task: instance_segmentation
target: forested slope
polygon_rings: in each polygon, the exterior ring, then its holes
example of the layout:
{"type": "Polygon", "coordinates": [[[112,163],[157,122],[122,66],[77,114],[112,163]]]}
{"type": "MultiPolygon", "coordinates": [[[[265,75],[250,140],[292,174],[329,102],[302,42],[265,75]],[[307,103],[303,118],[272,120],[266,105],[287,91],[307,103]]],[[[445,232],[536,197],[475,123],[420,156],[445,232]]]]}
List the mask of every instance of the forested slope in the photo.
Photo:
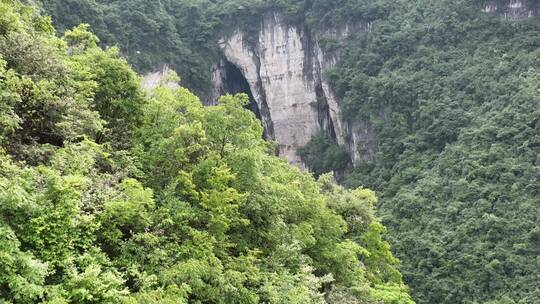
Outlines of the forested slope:
{"type": "Polygon", "coordinates": [[[340,60],[335,68],[326,74],[340,100],[344,120],[361,121],[373,127],[376,134],[377,158],[373,161],[359,163],[347,170],[348,156],[329,138],[318,136],[301,152],[308,166],[317,174],[337,169],[342,173],[340,182],[351,189],[361,185],[376,190],[380,196],[379,211],[390,231],[389,237],[397,255],[403,262],[402,270],[416,300],[420,303],[539,303],[540,299],[540,281],[537,272],[540,267],[540,192],[540,98],[539,94],[540,19],[536,17],[523,20],[505,20],[503,8],[511,3],[537,7],[538,1],[419,0],[415,1],[368,0],[198,1],[136,1],[43,0],[43,7],[50,13],[61,31],[83,21],[91,23],[105,45],[119,44],[124,55],[141,70],[152,69],[165,62],[170,63],[183,77],[184,84],[202,93],[209,88],[210,59],[218,53],[217,41],[223,32],[239,24],[254,24],[264,11],[281,10],[294,21],[302,20],[312,32],[324,31],[328,25],[362,22],[371,24],[370,33],[358,33],[343,42],[329,41],[323,46],[328,53],[338,53],[340,60]],[[481,9],[488,3],[499,6],[500,10],[486,15],[481,9]]]}
{"type": "Polygon", "coordinates": [[[540,21],[536,18],[518,21],[506,20],[497,15],[484,14],[478,8],[463,1],[420,1],[408,3],[379,22],[370,34],[351,41],[338,68],[330,75],[343,101],[343,107],[348,119],[369,121],[376,128],[379,153],[377,162],[360,164],[343,182],[351,186],[363,185],[378,190],[382,197],[379,209],[391,231],[392,243],[403,262],[403,271],[419,303],[538,303],[540,299],[540,281],[536,273],[540,267],[538,235],[540,219],[540,93],[539,89],[540,65],[540,21]]]}
{"type": "Polygon", "coordinates": [[[165,85],[147,93],[140,88],[140,79],[115,48],[100,49],[97,39],[85,25],[66,31],[61,39],[56,36],[50,20],[15,0],[0,0],[0,302],[9,303],[326,303],[412,303],[387,243],[381,238],[385,230],[374,215],[375,194],[367,189],[348,190],[336,185],[328,174],[318,180],[289,166],[271,153],[272,147],[262,139],[262,128],[254,114],[244,109],[247,95],[224,96],[216,107],[204,108],[197,97],[184,88],[172,89],[165,85]]]}

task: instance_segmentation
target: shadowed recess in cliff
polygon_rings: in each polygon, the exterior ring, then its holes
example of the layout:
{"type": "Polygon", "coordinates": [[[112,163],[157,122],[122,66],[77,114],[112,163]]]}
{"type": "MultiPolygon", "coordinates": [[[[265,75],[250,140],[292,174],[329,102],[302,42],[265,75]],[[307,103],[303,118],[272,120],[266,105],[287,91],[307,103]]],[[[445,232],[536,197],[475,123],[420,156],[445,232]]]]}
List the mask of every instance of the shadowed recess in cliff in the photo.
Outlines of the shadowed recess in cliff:
{"type": "Polygon", "coordinates": [[[238,67],[231,63],[225,60],[225,73],[224,86],[225,94],[229,94],[244,93],[248,95],[250,102],[247,108],[253,112],[254,112],[258,119],[261,120],[261,114],[258,106],[254,98],[252,93],[248,82],[241,72],[238,67]]]}
{"type": "MultiPolygon", "coordinates": [[[[223,85],[221,94],[231,94],[244,93],[248,95],[250,103],[245,107],[253,112],[260,121],[262,121],[261,111],[254,97],[248,82],[247,80],[238,67],[228,61],[224,60],[224,74],[223,85]]],[[[269,134],[267,128],[264,128],[263,138],[270,139],[269,134]]]]}

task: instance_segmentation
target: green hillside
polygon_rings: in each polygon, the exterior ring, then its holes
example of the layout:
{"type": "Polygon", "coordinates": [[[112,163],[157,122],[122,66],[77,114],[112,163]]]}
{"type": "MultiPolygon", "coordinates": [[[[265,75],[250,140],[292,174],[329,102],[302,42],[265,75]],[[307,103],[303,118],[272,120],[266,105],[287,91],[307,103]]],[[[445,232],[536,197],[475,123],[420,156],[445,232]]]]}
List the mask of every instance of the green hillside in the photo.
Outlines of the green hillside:
{"type": "MultiPolygon", "coordinates": [[[[234,180],[224,183],[248,197],[235,203],[240,219],[247,218],[254,228],[248,230],[239,223],[226,223],[227,255],[256,259],[259,281],[242,280],[250,291],[263,289],[274,264],[286,268],[289,282],[312,282],[298,277],[301,268],[267,257],[272,254],[293,259],[296,254],[279,253],[280,244],[295,244],[301,257],[295,262],[310,265],[319,285],[305,289],[320,292],[339,290],[324,282],[325,275],[332,273],[336,285],[356,290],[350,294],[366,294],[366,290],[343,282],[330,266],[336,261],[346,263],[344,256],[334,255],[332,263],[317,245],[352,252],[367,266],[367,255],[349,248],[348,239],[365,248],[365,231],[383,232],[364,223],[358,231],[350,225],[336,237],[326,224],[341,227],[340,221],[311,214],[313,201],[325,201],[320,212],[329,209],[350,222],[349,197],[360,194],[359,201],[366,202],[365,194],[326,185],[326,175],[318,183],[268,156],[271,147],[259,140],[261,131],[251,115],[239,110],[229,121],[213,111],[227,111],[227,101],[241,105],[245,97],[227,97],[219,110],[202,108],[195,100],[196,115],[185,109],[157,125],[149,118],[175,112],[173,92],[160,88],[149,96],[138,88],[136,76],[118,54],[122,55],[139,72],[151,71],[168,62],[182,77],[182,84],[205,97],[210,89],[210,66],[219,55],[217,39],[238,25],[250,32],[266,11],[280,11],[293,23],[302,23],[316,36],[335,25],[371,23],[371,32],[354,34],[343,42],[325,41],[325,51],[339,55],[339,63],[325,74],[340,101],[344,120],[365,122],[374,128],[377,142],[376,159],[351,165],[344,149],[322,134],[299,152],[314,175],[336,170],[339,184],[348,189],[363,187],[375,190],[379,198],[375,211],[389,231],[385,236],[401,263],[399,267],[384,248],[384,274],[400,269],[416,303],[540,304],[540,54],[540,16],[515,21],[504,17],[504,7],[516,1],[444,0],[163,0],[159,1],[43,0],[38,4],[52,19],[60,34],[83,22],[89,23],[105,51],[97,49],[94,37],[85,30],[69,32],[63,42],[53,37],[49,22],[39,23],[40,39],[27,38],[19,32],[28,31],[17,14],[3,18],[4,31],[21,36],[4,42],[0,51],[6,62],[6,72],[49,80],[68,76],[38,91],[56,98],[35,97],[39,100],[56,100],[45,110],[34,112],[25,106],[16,116],[12,106],[3,106],[4,148],[12,166],[51,166],[56,150],[69,148],[62,143],[96,141],[106,159],[92,155],[97,167],[83,171],[115,176],[120,185],[126,178],[137,179],[145,189],[152,189],[153,210],[159,210],[163,200],[179,199],[171,182],[224,193],[225,189],[199,183],[209,180],[200,167],[220,167],[225,163],[234,180]],[[219,147],[224,125],[230,127],[231,148],[219,147]],[[278,235],[323,237],[297,243],[274,237],[278,235]],[[290,211],[288,200],[300,198],[305,209],[290,211]],[[169,138],[181,126],[189,140],[169,138]],[[482,12],[482,5],[495,4],[500,9],[490,14],[482,12]],[[26,56],[41,58],[41,62],[24,62],[26,56]],[[221,161],[211,165],[202,160],[217,158],[221,161]],[[266,211],[267,206],[274,206],[278,215],[266,211]],[[162,101],[163,110],[149,100],[162,101]],[[38,43],[46,48],[23,47],[38,43]],[[107,77],[124,79],[118,84],[107,77]],[[19,49],[34,50],[28,56],[19,49]],[[179,168],[186,172],[178,181],[179,168]],[[61,84],[62,90],[49,88],[61,84]]],[[[135,275],[111,262],[133,292],[140,270],[135,275]]],[[[401,285],[397,275],[384,275],[382,282],[364,273],[372,289],[380,283],[401,285]]],[[[376,223],[372,208],[359,209],[354,212],[368,212],[369,223],[376,223]]],[[[538,0],[519,1],[526,8],[538,8],[538,0]]],[[[99,245],[109,259],[118,259],[107,250],[120,250],[99,245]]],[[[227,273],[228,262],[214,252],[222,264],[222,273],[227,273]]],[[[188,223],[198,231],[210,224],[188,223]]],[[[96,183],[121,192],[118,187],[101,181],[96,183]]],[[[207,221],[205,206],[197,218],[207,221]]],[[[167,222],[153,217],[149,223],[167,222]]],[[[104,237],[97,234],[96,242],[105,242],[104,237]]],[[[258,293],[257,301],[270,301],[258,293]]],[[[336,304],[350,301],[334,298],[336,304]]],[[[364,303],[364,298],[349,303],[364,303]]]]}
{"type": "Polygon", "coordinates": [[[67,31],[58,39],[49,19],[14,0],[1,0],[0,5],[0,239],[0,303],[100,303],[412,303],[387,242],[382,239],[385,229],[374,215],[375,194],[368,189],[347,190],[335,184],[329,174],[316,180],[271,154],[272,147],[262,139],[262,127],[253,114],[242,107],[248,102],[246,95],[224,96],[216,107],[204,108],[197,97],[184,88],[172,89],[165,85],[149,92],[141,90],[139,78],[115,48],[100,49],[97,38],[83,25],[67,31]]]}

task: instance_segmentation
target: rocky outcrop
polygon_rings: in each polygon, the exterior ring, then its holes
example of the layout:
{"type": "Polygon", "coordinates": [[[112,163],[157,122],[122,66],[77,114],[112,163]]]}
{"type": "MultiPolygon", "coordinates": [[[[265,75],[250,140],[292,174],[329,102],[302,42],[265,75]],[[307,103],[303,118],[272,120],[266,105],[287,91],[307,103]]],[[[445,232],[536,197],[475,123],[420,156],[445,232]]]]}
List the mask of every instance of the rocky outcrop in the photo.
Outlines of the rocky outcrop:
{"type": "MultiPolygon", "coordinates": [[[[337,59],[324,53],[318,42],[303,24],[288,24],[279,13],[269,13],[262,17],[259,31],[255,37],[240,30],[219,42],[224,57],[213,69],[214,99],[221,94],[248,90],[253,99],[268,136],[279,144],[279,153],[292,164],[304,167],[296,152],[298,148],[307,144],[314,135],[323,131],[334,137],[339,144],[348,147],[355,160],[362,157],[356,148],[364,138],[353,134],[361,125],[351,125],[342,121],[340,113],[339,101],[334,95],[329,84],[324,77],[324,71],[334,66],[337,59]],[[230,78],[237,78],[233,82],[240,83],[245,82],[244,86],[233,88],[230,84],[230,78]]],[[[348,26],[338,29],[329,30],[322,34],[325,38],[345,39],[351,31],[368,31],[370,25],[352,27],[348,26]]]]}
{"type": "Polygon", "coordinates": [[[152,89],[164,84],[172,88],[178,88],[179,84],[171,81],[167,79],[167,75],[168,75],[174,71],[167,65],[163,65],[160,69],[154,72],[151,72],[144,75],[141,80],[142,87],[146,89],[152,89]]]}
{"type": "Polygon", "coordinates": [[[489,1],[483,6],[483,11],[487,13],[494,13],[499,14],[506,19],[511,20],[522,20],[530,18],[536,16],[540,16],[540,5],[538,1],[526,0],[512,0],[502,1],[489,1]]]}

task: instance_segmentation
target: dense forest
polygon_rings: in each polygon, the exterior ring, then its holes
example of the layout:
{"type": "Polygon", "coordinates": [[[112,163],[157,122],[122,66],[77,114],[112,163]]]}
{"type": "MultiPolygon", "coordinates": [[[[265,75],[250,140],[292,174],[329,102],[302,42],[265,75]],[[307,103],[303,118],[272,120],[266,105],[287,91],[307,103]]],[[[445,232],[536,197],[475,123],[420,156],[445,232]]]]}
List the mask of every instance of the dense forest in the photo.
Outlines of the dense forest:
{"type": "MultiPolygon", "coordinates": [[[[0,302],[5,303],[297,303],[413,303],[397,269],[398,263],[383,236],[385,229],[373,214],[377,199],[373,191],[365,189],[347,190],[335,184],[330,174],[317,179],[290,166],[272,154],[273,147],[262,139],[262,127],[254,114],[244,108],[248,100],[245,94],[223,96],[215,107],[203,107],[198,98],[186,89],[161,86],[151,91],[141,90],[139,77],[115,48],[102,49],[98,45],[99,39],[82,24],[57,37],[49,18],[14,0],[1,0],[0,6],[0,302]]],[[[172,72],[165,81],[179,81],[172,72]]]]}
{"type": "MultiPolygon", "coordinates": [[[[0,236],[0,297],[14,303],[55,302],[64,303],[178,303],[179,299],[191,303],[413,303],[403,279],[416,303],[540,304],[540,17],[516,20],[502,18],[503,12],[484,13],[481,6],[493,2],[502,10],[511,0],[158,0],[33,0],[34,11],[13,0],[2,0],[0,27],[0,103],[0,203],[0,236]],[[280,11],[294,23],[303,23],[314,35],[339,24],[369,23],[371,31],[356,33],[344,41],[327,41],[323,48],[341,59],[326,75],[340,101],[344,120],[364,121],[372,125],[377,135],[377,158],[352,165],[346,150],[322,133],[298,152],[317,180],[272,156],[273,146],[261,140],[262,128],[253,114],[244,110],[246,95],[224,96],[217,107],[204,108],[188,89],[163,86],[149,92],[141,90],[136,72],[148,72],[167,62],[180,75],[183,86],[204,97],[210,89],[210,64],[219,56],[218,39],[237,26],[249,31],[266,11],[280,11]]],[[[538,7],[538,1],[530,0],[525,5],[538,7]]]]}

